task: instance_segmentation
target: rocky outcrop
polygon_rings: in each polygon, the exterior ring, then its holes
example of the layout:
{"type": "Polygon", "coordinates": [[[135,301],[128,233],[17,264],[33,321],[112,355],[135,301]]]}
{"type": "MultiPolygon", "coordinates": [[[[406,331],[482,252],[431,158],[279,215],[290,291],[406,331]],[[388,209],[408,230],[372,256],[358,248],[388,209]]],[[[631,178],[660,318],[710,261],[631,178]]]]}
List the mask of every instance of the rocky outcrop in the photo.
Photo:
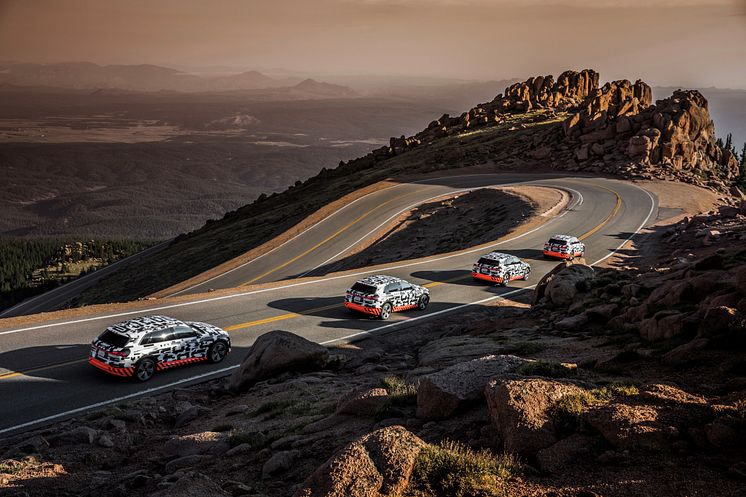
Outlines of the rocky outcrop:
{"type": "Polygon", "coordinates": [[[698,184],[705,184],[701,177],[710,176],[723,181],[722,189],[740,175],[734,154],[720,148],[716,143],[714,125],[709,113],[706,99],[696,90],[676,90],[671,97],[652,103],[650,86],[638,80],[633,85],[626,79],[605,84],[584,102],[580,111],[567,119],[563,126],[566,139],[571,146],[576,161],[599,170],[636,176],[669,179],[676,178],[698,184]]]}
{"type": "Polygon", "coordinates": [[[295,493],[295,497],[380,497],[398,494],[407,487],[416,458],[426,443],[399,425],[377,430],[349,444],[316,470],[303,484],[300,490],[295,493]]]}
{"type": "Polygon", "coordinates": [[[328,361],[329,353],[326,348],[292,333],[284,331],[273,331],[260,336],[251,347],[238,370],[232,376],[230,382],[230,388],[235,391],[246,391],[259,381],[275,376],[284,372],[304,372],[322,369],[328,361]]]}
{"type": "Polygon", "coordinates": [[[520,366],[528,361],[519,357],[511,355],[492,355],[457,364],[435,373],[424,376],[420,381],[417,391],[417,416],[421,418],[440,419],[449,417],[464,403],[481,399],[485,388],[489,381],[497,377],[503,378],[512,373],[520,366]]]}
{"type": "Polygon", "coordinates": [[[558,434],[551,411],[556,402],[566,395],[578,395],[583,393],[583,389],[573,384],[538,378],[528,378],[503,381],[491,381],[484,390],[491,418],[501,437],[505,450],[516,453],[524,457],[533,458],[540,450],[548,448],[558,441],[558,434]]]}

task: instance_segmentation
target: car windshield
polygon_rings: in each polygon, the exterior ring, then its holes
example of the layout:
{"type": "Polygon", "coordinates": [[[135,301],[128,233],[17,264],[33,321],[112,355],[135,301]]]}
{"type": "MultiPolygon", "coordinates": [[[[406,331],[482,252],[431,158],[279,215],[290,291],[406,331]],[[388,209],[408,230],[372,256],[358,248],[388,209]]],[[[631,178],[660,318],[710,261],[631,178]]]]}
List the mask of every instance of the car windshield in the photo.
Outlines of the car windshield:
{"type": "Polygon", "coordinates": [[[495,260],[482,257],[478,260],[478,264],[493,266],[499,266],[501,265],[500,261],[495,260]]]}
{"type": "Polygon", "coordinates": [[[114,332],[107,329],[98,339],[102,342],[116,347],[121,348],[125,347],[129,341],[128,337],[114,332]]]}
{"type": "Polygon", "coordinates": [[[549,244],[558,245],[566,245],[567,243],[567,241],[553,238],[548,241],[549,244]]]}
{"type": "Polygon", "coordinates": [[[352,286],[351,290],[367,294],[375,294],[377,289],[373,286],[365,284],[358,282],[357,282],[352,286]]]}

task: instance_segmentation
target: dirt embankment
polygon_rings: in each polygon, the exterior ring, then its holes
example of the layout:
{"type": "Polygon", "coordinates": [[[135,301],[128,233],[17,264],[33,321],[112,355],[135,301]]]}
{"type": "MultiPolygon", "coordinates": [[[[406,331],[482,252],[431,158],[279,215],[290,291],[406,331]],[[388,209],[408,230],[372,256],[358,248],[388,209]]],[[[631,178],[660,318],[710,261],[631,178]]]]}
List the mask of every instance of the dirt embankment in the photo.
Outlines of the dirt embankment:
{"type": "Polygon", "coordinates": [[[540,224],[562,209],[569,198],[566,193],[552,188],[528,186],[505,188],[484,188],[464,193],[446,196],[421,205],[404,213],[381,228],[358,245],[350,249],[349,255],[340,260],[318,268],[313,274],[322,274],[424,257],[451,252],[492,242],[510,233],[540,224]]]}

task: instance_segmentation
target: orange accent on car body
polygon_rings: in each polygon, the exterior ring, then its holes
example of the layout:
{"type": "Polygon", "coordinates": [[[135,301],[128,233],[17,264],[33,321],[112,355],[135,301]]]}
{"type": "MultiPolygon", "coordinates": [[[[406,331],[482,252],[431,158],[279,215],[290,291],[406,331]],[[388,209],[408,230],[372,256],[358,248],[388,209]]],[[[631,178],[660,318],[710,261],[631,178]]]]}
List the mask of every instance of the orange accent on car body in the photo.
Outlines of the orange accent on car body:
{"type": "Polygon", "coordinates": [[[115,367],[108,364],[93,357],[89,357],[88,362],[93,366],[103,371],[115,376],[124,377],[132,377],[134,371],[134,367],[115,367]]]}
{"type": "Polygon", "coordinates": [[[501,283],[503,282],[503,278],[501,277],[493,276],[476,272],[472,272],[472,276],[475,278],[483,280],[497,283],[501,283]]]}
{"type": "Polygon", "coordinates": [[[159,362],[157,365],[157,370],[162,370],[170,368],[198,362],[206,361],[208,357],[200,357],[196,358],[191,358],[181,359],[163,362],[159,362]]]}
{"type": "Polygon", "coordinates": [[[381,314],[381,309],[377,308],[369,307],[354,303],[353,302],[345,301],[344,303],[345,307],[353,310],[377,316],[381,314]]]}
{"type": "Polygon", "coordinates": [[[543,255],[563,259],[568,259],[573,256],[569,253],[564,253],[547,250],[543,250],[543,255]]]}
{"type": "Polygon", "coordinates": [[[418,308],[418,304],[411,304],[409,305],[405,305],[401,306],[393,307],[393,311],[396,312],[410,310],[417,308],[418,308]]]}

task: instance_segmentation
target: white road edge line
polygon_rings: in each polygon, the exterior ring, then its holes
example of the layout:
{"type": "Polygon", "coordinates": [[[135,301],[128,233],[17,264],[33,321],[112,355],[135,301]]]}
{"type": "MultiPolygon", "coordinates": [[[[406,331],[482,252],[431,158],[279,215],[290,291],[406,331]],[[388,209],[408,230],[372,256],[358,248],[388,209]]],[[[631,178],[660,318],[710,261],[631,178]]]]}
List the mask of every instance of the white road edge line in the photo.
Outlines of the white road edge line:
{"type": "MultiPolygon", "coordinates": [[[[153,312],[205,303],[263,293],[324,282],[333,281],[339,279],[359,276],[376,272],[384,269],[388,270],[405,268],[437,261],[481,251],[507,243],[523,237],[532,233],[563,217],[575,205],[569,207],[560,215],[555,217],[533,229],[511,238],[500,241],[494,244],[435,258],[428,258],[409,263],[354,273],[301,282],[270,288],[250,291],[175,304],[171,304],[163,306],[79,319],[9,330],[0,332],[0,336],[34,330],[88,322],[99,320],[153,312]]],[[[582,204],[582,194],[579,200],[582,204]]]]}
{"type": "MultiPolygon", "coordinates": [[[[182,384],[224,373],[240,367],[240,365],[235,365],[180,380],[164,385],[148,389],[105,401],[92,404],[6,428],[0,430],[0,435],[6,433],[19,430],[64,417],[85,412],[96,408],[142,396],[182,384]]],[[[499,299],[534,288],[537,285],[533,285],[470,303],[463,304],[431,313],[426,315],[400,321],[332,340],[320,342],[320,346],[343,340],[368,335],[374,332],[433,317],[467,307],[499,299]]],[[[636,185],[633,185],[647,194],[651,201],[651,207],[645,219],[630,237],[604,257],[592,263],[591,266],[595,266],[615,253],[630,240],[647,224],[655,209],[656,202],[653,196],[646,190],[636,185]]]]}

